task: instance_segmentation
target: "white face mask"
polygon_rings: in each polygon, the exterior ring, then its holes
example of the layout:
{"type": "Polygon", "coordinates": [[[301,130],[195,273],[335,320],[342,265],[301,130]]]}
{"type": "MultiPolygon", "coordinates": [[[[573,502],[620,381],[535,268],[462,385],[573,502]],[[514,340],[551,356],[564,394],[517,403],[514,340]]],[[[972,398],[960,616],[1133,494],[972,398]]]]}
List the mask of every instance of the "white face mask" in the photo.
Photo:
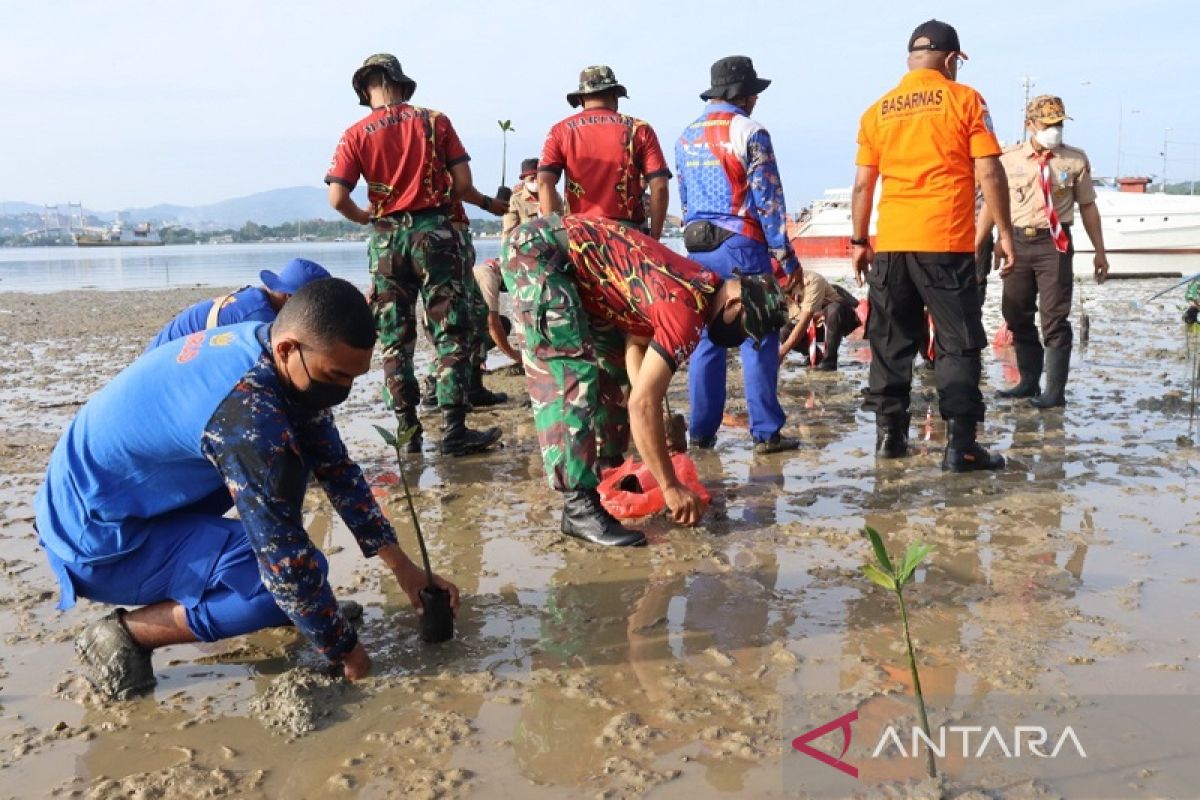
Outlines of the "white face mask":
{"type": "Polygon", "coordinates": [[[525,187],[528,191],[532,193],[536,193],[538,189],[538,183],[536,179],[526,179],[524,183],[525,187]]]}
{"type": "Polygon", "coordinates": [[[1060,126],[1053,126],[1039,130],[1034,133],[1035,140],[1043,147],[1047,149],[1052,149],[1059,146],[1062,142],[1063,134],[1063,128],[1060,126]]]}

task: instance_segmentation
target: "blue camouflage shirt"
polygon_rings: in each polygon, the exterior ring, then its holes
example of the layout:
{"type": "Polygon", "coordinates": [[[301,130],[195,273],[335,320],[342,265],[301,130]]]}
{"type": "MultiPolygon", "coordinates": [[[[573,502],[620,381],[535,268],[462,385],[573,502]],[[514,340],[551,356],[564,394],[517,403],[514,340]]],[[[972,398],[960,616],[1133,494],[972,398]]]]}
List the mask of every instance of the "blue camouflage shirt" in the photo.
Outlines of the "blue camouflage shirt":
{"type": "MultiPolygon", "coordinates": [[[[356,632],[340,612],[303,521],[302,506],[310,474],[316,478],[367,557],[397,540],[393,529],[373,497],[360,469],[351,461],[329,411],[310,411],[290,401],[271,359],[268,325],[250,323],[194,334],[150,351],[112,380],[83,407],[56,446],[35,503],[39,534],[60,582],[63,609],[74,604],[75,591],[64,564],[111,562],[139,547],[152,532],[142,522],[201,505],[227,488],[257,557],[260,579],[298,629],[326,656],[337,661],[357,644],[356,632]]],[[[176,573],[181,584],[170,587],[180,597],[199,597],[220,553],[200,549],[208,563],[190,563],[176,573]]]]}
{"type": "Polygon", "coordinates": [[[685,129],[676,144],[676,171],[684,224],[703,219],[733,232],[763,242],[788,274],[798,266],[788,237],[786,202],[770,136],[767,130],[738,107],[727,102],[709,102],[704,113],[685,129]]]}

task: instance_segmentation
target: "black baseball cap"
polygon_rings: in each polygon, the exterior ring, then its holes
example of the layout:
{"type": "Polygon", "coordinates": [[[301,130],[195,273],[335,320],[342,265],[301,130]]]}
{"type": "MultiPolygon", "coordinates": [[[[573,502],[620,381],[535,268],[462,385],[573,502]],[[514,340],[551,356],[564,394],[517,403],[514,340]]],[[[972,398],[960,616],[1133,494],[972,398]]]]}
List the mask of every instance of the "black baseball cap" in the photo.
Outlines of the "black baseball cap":
{"type": "Polygon", "coordinates": [[[954,27],[947,23],[932,19],[917,26],[910,37],[908,45],[908,51],[921,50],[929,50],[943,52],[956,52],[961,53],[961,47],[957,33],[954,27]],[[918,46],[914,46],[915,41],[923,38],[927,39],[929,43],[918,46]]]}

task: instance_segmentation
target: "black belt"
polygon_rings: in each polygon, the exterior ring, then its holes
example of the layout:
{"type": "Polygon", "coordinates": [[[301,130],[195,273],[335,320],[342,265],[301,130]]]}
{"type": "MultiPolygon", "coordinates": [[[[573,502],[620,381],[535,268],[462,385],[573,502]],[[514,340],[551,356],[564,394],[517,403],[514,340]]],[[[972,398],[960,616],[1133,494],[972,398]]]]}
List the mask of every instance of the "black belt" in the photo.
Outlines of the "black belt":
{"type": "MultiPolygon", "coordinates": [[[[1049,227],[1044,228],[1027,226],[1015,228],[1015,233],[1023,238],[1030,239],[1035,239],[1044,236],[1050,236],[1051,234],[1049,227]]],[[[1065,224],[1061,226],[1063,230],[1069,233],[1071,226],[1070,224],[1065,224]]]]}
{"type": "Polygon", "coordinates": [[[391,229],[395,227],[411,227],[416,220],[437,216],[449,216],[451,212],[450,206],[439,207],[409,211],[400,211],[377,217],[373,221],[376,225],[380,225],[387,229],[391,229]]]}

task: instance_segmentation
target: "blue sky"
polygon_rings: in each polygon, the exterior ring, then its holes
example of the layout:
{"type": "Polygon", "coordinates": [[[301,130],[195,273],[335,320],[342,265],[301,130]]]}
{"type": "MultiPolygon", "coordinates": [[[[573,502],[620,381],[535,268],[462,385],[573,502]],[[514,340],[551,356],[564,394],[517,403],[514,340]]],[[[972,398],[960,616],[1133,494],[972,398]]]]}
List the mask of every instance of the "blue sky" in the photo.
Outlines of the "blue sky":
{"type": "Polygon", "coordinates": [[[1035,77],[1035,92],[1062,94],[1072,118],[1065,140],[1089,151],[1097,175],[1115,170],[1119,120],[1123,118],[1122,172],[1158,175],[1167,127],[1170,179],[1198,177],[1195,162],[1199,134],[1200,4],[1178,0],[1062,2],[1044,4],[729,2],[454,2],[193,2],[0,0],[0,93],[5,105],[0,134],[0,199],[50,203],[80,200],[93,209],[164,203],[199,204],[278,187],[320,183],[340,131],[362,114],[348,82],[353,71],[370,52],[393,51],[420,85],[414,101],[448,113],[472,155],[477,185],[490,192],[500,177],[500,118],[514,120],[509,150],[510,178],[521,156],[536,155],[547,127],[570,111],[564,98],[585,65],[608,62],[631,93],[621,109],[652,123],[668,152],[682,127],[700,112],[710,62],[727,54],[750,54],[762,75],[773,79],[755,114],[773,133],[790,208],[797,210],[823,190],[850,183],[858,117],[864,108],[898,80],[904,69],[906,39],[916,24],[932,16],[955,24],[970,60],[959,78],[984,93],[1002,139],[1019,135],[1024,74],[1035,77]]]}

